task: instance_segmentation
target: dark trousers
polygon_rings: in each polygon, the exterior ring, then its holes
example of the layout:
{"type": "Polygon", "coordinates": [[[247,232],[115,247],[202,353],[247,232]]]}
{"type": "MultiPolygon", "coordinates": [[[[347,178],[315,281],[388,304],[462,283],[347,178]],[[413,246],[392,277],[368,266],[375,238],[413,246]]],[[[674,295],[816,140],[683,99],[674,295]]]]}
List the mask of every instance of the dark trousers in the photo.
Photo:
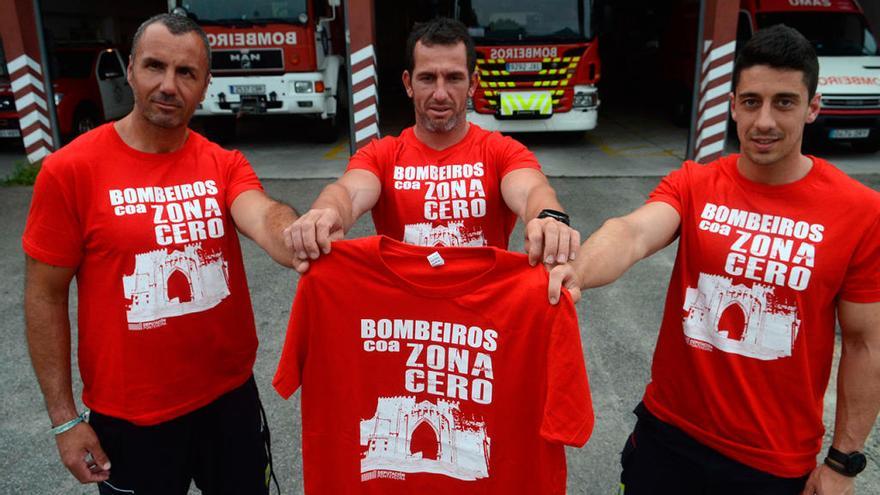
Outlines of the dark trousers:
{"type": "Polygon", "coordinates": [[[627,440],[621,455],[622,472],[621,477],[621,495],[798,495],[802,492],[808,476],[793,479],[778,477],[735,461],[698,442],[679,429],[655,418],[641,402],[634,411],[638,418],[635,428],[627,440]]]}
{"type": "Polygon", "coordinates": [[[140,426],[92,411],[89,420],[111,462],[110,479],[99,484],[99,494],[104,495],[132,494],[137,495],[186,495],[192,480],[204,495],[267,494],[269,473],[268,429],[265,423],[254,379],[251,377],[245,384],[225,394],[206,406],[178,418],[152,426],[140,426]]]}

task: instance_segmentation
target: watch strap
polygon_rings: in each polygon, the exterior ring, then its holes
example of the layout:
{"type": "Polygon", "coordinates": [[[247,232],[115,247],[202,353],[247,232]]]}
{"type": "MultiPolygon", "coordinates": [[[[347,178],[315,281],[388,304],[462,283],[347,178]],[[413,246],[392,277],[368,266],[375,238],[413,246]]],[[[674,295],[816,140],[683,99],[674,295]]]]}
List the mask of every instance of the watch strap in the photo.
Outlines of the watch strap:
{"type": "Polygon", "coordinates": [[[551,218],[564,224],[570,227],[570,217],[565,213],[557,210],[549,209],[543,209],[537,216],[537,218],[551,218]]]}

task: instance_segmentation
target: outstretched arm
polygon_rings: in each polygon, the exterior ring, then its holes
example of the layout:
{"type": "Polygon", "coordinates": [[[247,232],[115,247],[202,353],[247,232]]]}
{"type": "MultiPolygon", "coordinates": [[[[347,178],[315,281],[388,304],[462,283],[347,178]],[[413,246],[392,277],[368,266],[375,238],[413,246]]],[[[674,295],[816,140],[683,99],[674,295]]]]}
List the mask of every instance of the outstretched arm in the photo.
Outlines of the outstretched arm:
{"type": "Polygon", "coordinates": [[[681,221],[678,212],[671,206],[662,202],[654,202],[645,205],[625,216],[607,220],[600,228],[591,235],[578,251],[576,259],[571,264],[555,267],[550,274],[549,299],[554,304],[558,301],[561,287],[565,287],[571,292],[574,299],[579,300],[581,290],[606,285],[616,280],[637,262],[668,245],[675,239],[681,221]]]}
{"type": "Polygon", "coordinates": [[[296,270],[303,274],[308,268],[310,260],[317,259],[320,255],[330,253],[330,241],[342,239],[361,215],[373,208],[379,198],[381,191],[381,183],[377,176],[370,172],[359,169],[353,169],[346,172],[341,178],[325,187],[313,204],[311,209],[285,229],[285,235],[297,258],[296,270]]]}
{"type": "Polygon", "coordinates": [[[550,266],[567,262],[575,258],[575,253],[580,243],[580,232],[552,218],[536,218],[543,209],[564,211],[557,198],[556,193],[542,172],[531,168],[522,168],[507,173],[501,181],[501,192],[506,204],[525,223],[525,247],[532,265],[542,262],[550,266]]]}
{"type": "Polygon", "coordinates": [[[274,200],[260,190],[248,190],[238,195],[231,205],[231,213],[236,226],[242,233],[254,241],[272,257],[278,263],[288,267],[296,267],[296,260],[291,247],[287,243],[284,233],[284,229],[297,219],[297,214],[292,207],[274,200]]]}

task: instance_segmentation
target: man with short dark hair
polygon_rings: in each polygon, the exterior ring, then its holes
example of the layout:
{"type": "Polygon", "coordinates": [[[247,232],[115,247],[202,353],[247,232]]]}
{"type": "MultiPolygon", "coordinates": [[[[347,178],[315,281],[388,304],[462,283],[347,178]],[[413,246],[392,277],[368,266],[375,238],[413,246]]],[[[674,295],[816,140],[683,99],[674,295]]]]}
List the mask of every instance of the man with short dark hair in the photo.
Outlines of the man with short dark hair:
{"type": "Polygon", "coordinates": [[[742,48],[736,60],[731,104],[741,151],[706,165],[688,162],[662,180],[645,205],[628,215],[609,220],[583,244],[574,263],[551,270],[549,296],[555,302],[563,285],[579,298],[580,290],[612,283],[637,262],[679,239],[678,249],[653,362],[651,380],[635,413],[639,419],[623,450],[621,481],[626,494],[774,494],[837,495],[853,493],[853,479],[866,465],[862,449],[880,408],[880,231],[880,194],[847,177],[827,161],[800,153],[804,126],[817,118],[821,96],[815,93],[819,66],[811,43],[790,27],[778,26],[760,31],[742,48]],[[823,441],[822,404],[831,369],[836,321],[842,329],[843,347],[838,376],[837,412],[832,446],[823,464],[815,465],[823,441]]]}
{"type": "Polygon", "coordinates": [[[136,31],[127,76],[135,97],[135,106],[128,116],[90,131],[47,158],[38,177],[23,240],[26,262],[25,310],[28,345],[63,463],[81,483],[99,483],[100,494],[122,493],[184,495],[193,480],[204,494],[255,494],[268,492],[267,428],[252,373],[258,341],[236,229],[251,238],[280,263],[290,266],[293,259],[284,243],[283,228],[297,218],[292,208],[269,199],[243,154],[218,147],[186,127],[206,91],[210,77],[208,47],[203,31],[189,19],[164,13],[148,20],[136,31]],[[71,389],[68,291],[74,275],[78,291],[78,362],[83,384],[83,401],[91,413],[78,414],[71,389]]]}
{"type": "Polygon", "coordinates": [[[330,252],[330,241],[342,238],[363,213],[371,210],[377,232],[411,244],[455,246],[495,246],[506,250],[517,216],[526,224],[526,249],[533,265],[541,261],[551,266],[569,261],[580,242],[579,233],[569,226],[569,221],[533,154],[512,138],[488,132],[466,121],[466,103],[477,87],[474,45],[464,25],[451,19],[440,18],[415,26],[407,43],[407,68],[403,73],[403,83],[415,109],[415,126],[404,130],[399,137],[387,137],[369,144],[353,155],[344,176],[324,189],[309,211],[288,228],[289,242],[296,254],[295,268],[302,273],[308,269],[309,261],[330,252]]]}

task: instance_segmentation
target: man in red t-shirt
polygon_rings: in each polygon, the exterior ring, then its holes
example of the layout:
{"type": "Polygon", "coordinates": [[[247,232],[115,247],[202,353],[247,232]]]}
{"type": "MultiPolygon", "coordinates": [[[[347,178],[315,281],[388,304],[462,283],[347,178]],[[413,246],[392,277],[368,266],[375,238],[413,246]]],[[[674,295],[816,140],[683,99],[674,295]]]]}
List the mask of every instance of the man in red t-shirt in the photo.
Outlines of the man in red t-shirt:
{"type": "Polygon", "coordinates": [[[652,367],[652,378],[636,411],[639,420],[622,453],[622,480],[627,495],[655,493],[698,494],[808,494],[833,495],[853,493],[853,479],[866,465],[861,452],[880,408],[880,268],[880,194],[856,182],[824,160],[801,154],[803,127],[817,117],[821,100],[817,93],[818,61],[810,42],[792,28],[777,26],[758,32],[738,53],[734,70],[731,106],[742,151],[704,166],[690,161],[663,179],[646,204],[629,215],[609,220],[581,246],[575,266],[556,267],[551,274],[550,299],[558,298],[561,284],[578,297],[582,288],[597,287],[614,281],[635,263],[678,239],[678,251],[652,367]],[[832,446],[823,464],[815,465],[823,440],[822,404],[832,365],[836,322],[842,328],[843,348],[838,377],[837,411],[832,446]]]}
{"type": "Polygon", "coordinates": [[[518,216],[526,225],[526,248],[532,265],[542,261],[550,266],[572,260],[580,240],[579,233],[569,226],[569,221],[533,154],[518,142],[497,132],[491,133],[466,122],[466,98],[472,97],[478,83],[475,48],[465,25],[450,19],[440,18],[415,26],[407,42],[408,69],[403,72],[403,83],[414,104],[416,123],[397,137],[388,137],[372,142],[353,156],[344,175],[324,189],[308,211],[288,229],[289,242],[297,256],[296,270],[303,272],[308,269],[309,261],[330,252],[332,240],[341,239],[361,215],[370,210],[378,233],[415,245],[470,246],[493,246],[505,249],[518,216]]]}
{"type": "Polygon", "coordinates": [[[22,245],[26,255],[25,315],[29,349],[63,463],[81,483],[99,483],[100,493],[187,494],[192,479],[203,493],[267,493],[268,461],[264,422],[252,372],[258,342],[236,229],[254,240],[281,264],[292,265],[292,256],[284,244],[283,229],[297,218],[294,210],[267,197],[246,159],[238,152],[224,150],[186,127],[209,82],[210,50],[205,33],[188,18],[164,13],[144,22],[135,34],[127,76],[135,96],[135,108],[123,120],[98,127],[47,158],[37,179],[22,245]],[[92,413],[78,415],[71,388],[68,292],[74,275],[78,293],[78,362],[83,384],[83,401],[92,413]]]}
{"type": "Polygon", "coordinates": [[[575,309],[570,297],[557,306],[539,299],[546,290],[547,272],[542,266],[529,266],[525,255],[494,248],[440,248],[408,245],[380,235],[335,243],[332,256],[321,257],[299,281],[281,359],[272,385],[287,399],[301,386],[304,490],[310,495],[352,494],[565,494],[566,478],[565,445],[583,447],[593,429],[593,412],[575,309]]]}

